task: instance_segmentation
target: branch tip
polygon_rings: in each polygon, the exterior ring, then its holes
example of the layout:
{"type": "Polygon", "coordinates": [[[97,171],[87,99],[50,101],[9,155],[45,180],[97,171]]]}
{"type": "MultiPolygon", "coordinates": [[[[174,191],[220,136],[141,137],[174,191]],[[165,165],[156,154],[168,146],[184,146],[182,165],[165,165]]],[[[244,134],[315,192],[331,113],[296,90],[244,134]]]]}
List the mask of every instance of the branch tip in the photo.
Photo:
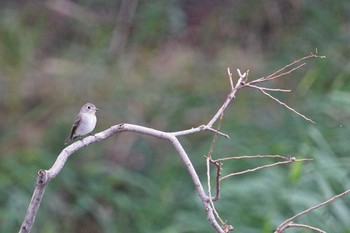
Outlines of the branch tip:
{"type": "Polygon", "coordinates": [[[232,74],[229,67],[228,66],[227,70],[229,78],[231,89],[232,90],[234,90],[234,86],[233,81],[232,74]]]}

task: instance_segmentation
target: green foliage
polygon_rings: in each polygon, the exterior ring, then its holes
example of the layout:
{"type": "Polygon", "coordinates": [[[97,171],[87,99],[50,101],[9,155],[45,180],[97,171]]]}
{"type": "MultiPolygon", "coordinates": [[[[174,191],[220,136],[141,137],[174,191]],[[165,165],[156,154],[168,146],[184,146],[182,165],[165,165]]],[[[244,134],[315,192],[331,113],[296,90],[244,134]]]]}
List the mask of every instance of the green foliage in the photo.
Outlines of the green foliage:
{"type": "MultiPolygon", "coordinates": [[[[267,75],[296,59],[316,50],[328,58],[314,60],[288,78],[268,84],[274,87],[292,88],[293,92],[286,94],[273,94],[317,122],[313,126],[254,90],[241,90],[225,114],[221,128],[231,139],[218,138],[213,155],[217,158],[239,155],[278,154],[312,158],[311,161],[266,169],[222,181],[221,199],[215,203],[220,216],[235,227],[235,232],[270,232],[286,219],[349,188],[350,115],[349,76],[349,20],[347,16],[350,6],[346,0],[329,1],[225,1],[216,5],[209,1],[139,1],[134,17],[131,19],[123,52],[114,54],[108,51],[113,31],[121,25],[115,20],[121,1],[90,1],[74,1],[81,9],[64,14],[42,1],[11,1],[0,3],[0,152],[0,232],[17,232],[30,201],[37,170],[50,168],[63,147],[63,141],[69,132],[73,119],[83,102],[94,102],[100,110],[96,132],[122,122],[133,123],[167,131],[177,131],[206,123],[222,104],[229,90],[226,68],[231,67],[236,81],[235,68],[250,69],[250,79],[267,75]]],[[[60,174],[48,186],[32,232],[52,233],[57,232],[143,232],[178,233],[213,232],[188,173],[172,147],[163,141],[128,133],[124,133],[81,150],[69,159],[60,174]]],[[[345,197],[297,219],[301,223],[309,224],[329,232],[350,233],[349,197],[345,197]]],[[[206,164],[203,156],[207,154],[214,135],[207,132],[180,138],[202,181],[206,182],[206,164]]],[[[223,167],[223,174],[239,171],[274,162],[273,159],[226,161],[223,167]]]]}

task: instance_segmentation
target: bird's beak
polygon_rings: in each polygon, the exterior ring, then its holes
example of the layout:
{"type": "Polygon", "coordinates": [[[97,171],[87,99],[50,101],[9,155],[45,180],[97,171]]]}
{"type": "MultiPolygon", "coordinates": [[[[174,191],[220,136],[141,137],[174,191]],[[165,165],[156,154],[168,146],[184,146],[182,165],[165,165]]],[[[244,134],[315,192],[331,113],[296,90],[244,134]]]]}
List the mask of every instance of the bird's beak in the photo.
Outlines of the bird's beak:
{"type": "Polygon", "coordinates": [[[97,107],[95,110],[96,112],[100,110],[98,109],[97,107]]]}

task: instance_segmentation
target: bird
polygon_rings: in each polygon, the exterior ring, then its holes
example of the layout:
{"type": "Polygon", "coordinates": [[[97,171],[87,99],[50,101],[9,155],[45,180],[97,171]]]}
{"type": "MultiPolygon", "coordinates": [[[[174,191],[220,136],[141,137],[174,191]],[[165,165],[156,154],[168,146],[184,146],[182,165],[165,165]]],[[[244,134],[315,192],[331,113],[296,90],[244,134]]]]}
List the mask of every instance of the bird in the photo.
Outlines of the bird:
{"type": "Polygon", "coordinates": [[[96,116],[96,112],[100,110],[93,104],[91,103],[85,103],[81,108],[73,123],[70,134],[67,138],[64,143],[65,145],[69,143],[77,137],[86,135],[87,134],[91,133],[94,129],[96,125],[97,120],[96,116]]]}

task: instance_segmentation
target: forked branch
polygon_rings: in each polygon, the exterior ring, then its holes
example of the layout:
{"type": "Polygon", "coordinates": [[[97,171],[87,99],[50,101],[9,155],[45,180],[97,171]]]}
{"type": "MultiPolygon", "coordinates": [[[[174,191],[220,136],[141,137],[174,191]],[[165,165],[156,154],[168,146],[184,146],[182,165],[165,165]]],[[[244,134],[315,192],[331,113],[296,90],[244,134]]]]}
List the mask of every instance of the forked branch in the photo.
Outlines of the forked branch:
{"type": "MultiPolygon", "coordinates": [[[[339,194],[334,196],[323,202],[319,204],[309,208],[295,215],[288,219],[277,227],[276,231],[273,233],[282,233],[285,229],[293,227],[301,227],[300,224],[294,224],[292,221],[297,218],[312,211],[330,203],[341,197],[342,197],[350,193],[350,189],[347,190],[339,194]]],[[[312,229],[314,230],[316,229],[320,232],[325,232],[317,228],[312,229]]]]}
{"type": "MultiPolygon", "coordinates": [[[[212,155],[217,136],[229,137],[230,136],[220,131],[220,126],[224,113],[231,101],[235,98],[237,91],[244,87],[248,87],[257,89],[272,99],[300,116],[302,115],[274,97],[268,94],[267,91],[273,91],[288,92],[289,90],[260,87],[255,84],[281,78],[301,68],[304,64],[300,64],[301,61],[311,58],[317,58],[320,57],[312,54],[293,62],[270,75],[265,78],[261,78],[248,82],[248,78],[249,70],[243,73],[238,68],[237,70],[239,77],[234,85],[233,76],[229,68],[228,71],[230,86],[230,91],[226,99],[223,104],[209,121],[207,124],[193,128],[175,132],[167,132],[141,126],[130,124],[121,124],[115,125],[93,136],[89,136],[81,140],[74,143],[63,149],[50,169],[39,171],[35,188],[23,222],[19,232],[24,233],[30,232],[35,220],[36,215],[46,188],[50,181],[58,175],[68,159],[73,153],[86,146],[106,139],[118,133],[127,132],[131,132],[148,135],[154,137],[168,141],[173,145],[192,179],[194,185],[212,226],[219,233],[227,233],[234,228],[221,219],[214,205],[214,201],[220,199],[220,180],[227,178],[221,176],[221,168],[223,159],[212,160],[212,155]],[[204,131],[215,132],[215,139],[207,156],[207,160],[208,192],[206,193],[195,169],[187,153],[179,141],[177,137],[196,133],[204,131]],[[212,198],[210,186],[210,164],[214,164],[216,168],[216,195],[212,198]],[[217,129],[213,128],[214,122],[218,122],[217,129]],[[298,63],[297,67],[291,68],[298,63]]],[[[281,164],[303,160],[291,159],[274,164],[266,165],[254,169],[257,170],[281,164]]],[[[295,218],[291,218],[287,223],[279,228],[283,230],[295,218]]],[[[304,116],[303,118],[310,121],[310,119],[304,116]]],[[[276,230],[276,233],[282,232],[276,230]]]]}

